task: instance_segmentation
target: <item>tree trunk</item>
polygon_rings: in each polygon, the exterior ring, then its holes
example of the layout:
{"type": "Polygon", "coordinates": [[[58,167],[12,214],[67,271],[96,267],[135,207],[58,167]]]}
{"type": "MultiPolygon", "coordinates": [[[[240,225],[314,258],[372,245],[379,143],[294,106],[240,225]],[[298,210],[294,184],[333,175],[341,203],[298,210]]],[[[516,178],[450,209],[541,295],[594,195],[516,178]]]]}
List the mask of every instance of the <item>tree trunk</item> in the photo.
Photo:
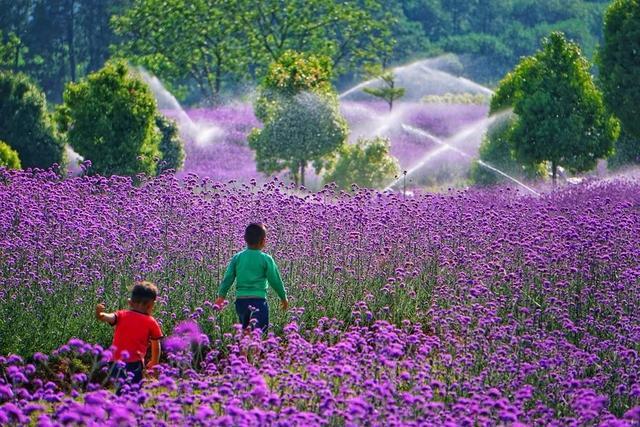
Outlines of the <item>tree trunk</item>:
{"type": "Polygon", "coordinates": [[[304,160],[300,162],[300,185],[303,186],[305,185],[305,176],[306,160],[305,162],[304,160]]]}
{"type": "Polygon", "coordinates": [[[69,61],[70,75],[71,81],[76,81],[76,64],[75,47],[74,20],[74,16],[75,0],[69,0],[69,15],[67,25],[67,38],[69,53],[69,61]]]}
{"type": "Polygon", "coordinates": [[[557,165],[555,161],[552,161],[552,180],[554,188],[556,186],[557,178],[557,165]]]}
{"type": "Polygon", "coordinates": [[[219,98],[221,86],[222,62],[222,59],[219,53],[216,53],[215,78],[215,98],[216,104],[219,100],[219,98]]]}

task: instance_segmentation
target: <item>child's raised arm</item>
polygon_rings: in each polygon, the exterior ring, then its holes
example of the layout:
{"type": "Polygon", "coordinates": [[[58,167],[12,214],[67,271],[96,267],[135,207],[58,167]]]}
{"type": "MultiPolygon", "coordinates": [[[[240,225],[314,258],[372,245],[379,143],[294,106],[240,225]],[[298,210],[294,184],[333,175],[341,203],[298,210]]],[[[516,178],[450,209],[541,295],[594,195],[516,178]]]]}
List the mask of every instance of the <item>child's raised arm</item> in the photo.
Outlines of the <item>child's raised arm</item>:
{"type": "Polygon", "coordinates": [[[100,321],[107,323],[111,325],[115,325],[116,321],[116,314],[114,313],[107,313],[103,310],[105,310],[105,305],[101,303],[96,305],[95,311],[95,315],[97,320],[100,321]]]}

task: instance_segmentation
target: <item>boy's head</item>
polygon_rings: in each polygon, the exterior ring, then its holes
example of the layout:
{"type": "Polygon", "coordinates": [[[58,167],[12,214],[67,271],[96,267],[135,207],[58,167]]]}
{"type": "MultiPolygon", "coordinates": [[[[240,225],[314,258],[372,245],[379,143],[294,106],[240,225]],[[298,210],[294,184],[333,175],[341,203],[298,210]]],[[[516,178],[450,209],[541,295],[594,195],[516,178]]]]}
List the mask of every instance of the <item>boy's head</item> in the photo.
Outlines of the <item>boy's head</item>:
{"type": "Polygon", "coordinates": [[[129,304],[131,308],[148,313],[151,313],[157,297],[158,291],[157,287],[153,283],[145,281],[137,282],[132,289],[129,304]]]}
{"type": "Polygon", "coordinates": [[[264,225],[260,223],[251,223],[246,227],[244,236],[246,244],[250,248],[257,249],[261,249],[264,247],[266,238],[266,229],[264,225]]]}

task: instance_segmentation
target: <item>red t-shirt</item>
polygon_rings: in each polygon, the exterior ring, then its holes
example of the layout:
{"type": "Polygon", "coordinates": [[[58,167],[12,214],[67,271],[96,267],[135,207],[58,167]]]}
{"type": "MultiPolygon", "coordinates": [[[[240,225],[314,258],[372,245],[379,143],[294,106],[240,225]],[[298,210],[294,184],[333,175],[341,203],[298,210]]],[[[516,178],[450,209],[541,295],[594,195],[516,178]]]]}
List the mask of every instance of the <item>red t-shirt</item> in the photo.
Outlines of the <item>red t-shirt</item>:
{"type": "Polygon", "coordinates": [[[116,361],[121,360],[127,363],[135,362],[144,360],[150,340],[156,340],[162,338],[163,335],[160,327],[155,319],[149,315],[130,310],[121,310],[116,312],[116,319],[113,345],[116,349],[111,360],[116,361]],[[129,353],[129,357],[126,359],[121,358],[121,353],[125,351],[129,353]]]}

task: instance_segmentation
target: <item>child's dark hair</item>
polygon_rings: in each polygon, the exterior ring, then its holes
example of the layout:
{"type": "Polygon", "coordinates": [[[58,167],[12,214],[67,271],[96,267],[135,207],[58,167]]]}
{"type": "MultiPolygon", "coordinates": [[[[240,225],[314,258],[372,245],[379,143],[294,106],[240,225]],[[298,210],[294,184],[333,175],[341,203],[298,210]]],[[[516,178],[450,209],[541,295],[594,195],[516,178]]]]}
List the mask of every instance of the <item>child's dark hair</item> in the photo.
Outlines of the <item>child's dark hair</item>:
{"type": "Polygon", "coordinates": [[[146,281],[135,282],[137,283],[133,287],[131,292],[131,296],[130,300],[134,303],[147,303],[156,300],[158,292],[157,286],[150,282],[146,281]]]}
{"type": "Polygon", "coordinates": [[[266,237],[266,230],[263,224],[259,223],[251,223],[246,227],[244,237],[246,243],[250,246],[255,246],[261,243],[266,237]]]}

